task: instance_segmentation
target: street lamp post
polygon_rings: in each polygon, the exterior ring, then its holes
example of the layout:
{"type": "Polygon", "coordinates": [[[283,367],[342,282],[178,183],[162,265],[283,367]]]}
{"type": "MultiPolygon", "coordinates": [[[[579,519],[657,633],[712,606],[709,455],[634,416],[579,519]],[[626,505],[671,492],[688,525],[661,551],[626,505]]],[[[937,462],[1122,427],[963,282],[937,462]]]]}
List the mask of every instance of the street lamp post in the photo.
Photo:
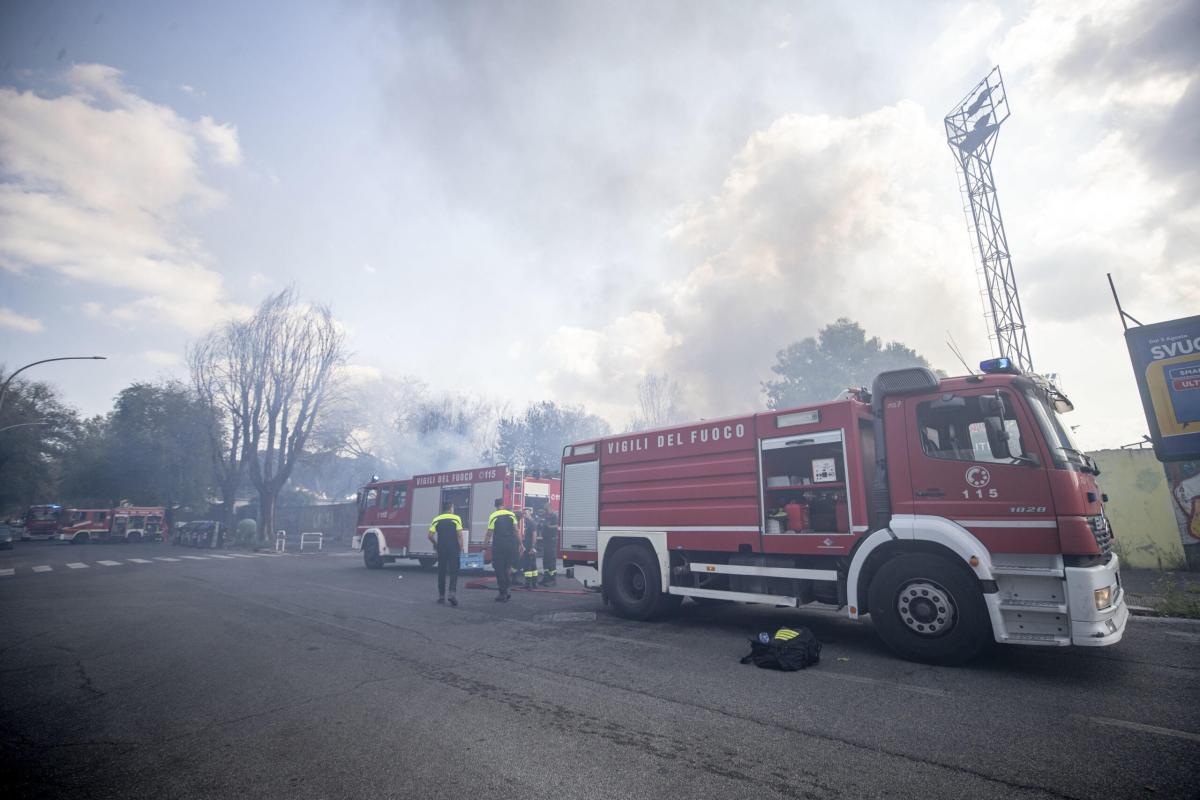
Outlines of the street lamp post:
{"type": "Polygon", "coordinates": [[[75,360],[106,360],[105,356],[77,356],[73,357],[60,357],[45,359],[29,363],[21,367],[9,375],[2,385],[0,385],[0,410],[2,410],[5,396],[9,386],[13,379],[20,373],[27,369],[37,365],[56,361],[75,360]]]}
{"type": "Polygon", "coordinates": [[[36,422],[29,422],[21,423],[0,427],[0,433],[2,433],[12,429],[30,426],[39,426],[52,424],[47,421],[38,421],[36,422]]]}

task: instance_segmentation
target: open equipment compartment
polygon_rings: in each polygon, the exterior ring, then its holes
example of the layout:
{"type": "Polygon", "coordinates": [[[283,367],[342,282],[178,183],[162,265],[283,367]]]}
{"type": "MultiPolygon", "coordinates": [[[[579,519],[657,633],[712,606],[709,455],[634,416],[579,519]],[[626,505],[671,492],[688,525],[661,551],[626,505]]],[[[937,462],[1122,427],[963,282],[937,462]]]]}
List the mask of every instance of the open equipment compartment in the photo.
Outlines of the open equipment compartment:
{"type": "Polygon", "coordinates": [[[794,534],[850,534],[851,524],[848,500],[845,444],[841,429],[763,439],[760,444],[761,471],[763,486],[764,534],[769,535],[794,534]]]}

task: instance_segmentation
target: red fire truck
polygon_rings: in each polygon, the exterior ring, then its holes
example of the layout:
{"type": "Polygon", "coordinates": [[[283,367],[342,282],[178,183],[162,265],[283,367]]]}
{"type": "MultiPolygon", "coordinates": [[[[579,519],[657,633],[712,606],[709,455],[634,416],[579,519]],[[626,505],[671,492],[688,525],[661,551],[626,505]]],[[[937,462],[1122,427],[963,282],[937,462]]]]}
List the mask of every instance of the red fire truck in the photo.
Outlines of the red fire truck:
{"type": "Polygon", "coordinates": [[[53,539],[58,529],[63,508],[56,504],[40,504],[29,506],[23,518],[23,524],[21,536],[21,540],[53,539]]]}
{"type": "Polygon", "coordinates": [[[86,544],[90,542],[114,542],[135,543],[145,541],[163,541],[164,507],[137,507],[123,506],[110,509],[68,509],[63,516],[56,539],[74,544],[86,544]]]}
{"type": "Polygon", "coordinates": [[[1071,410],[1069,400],[1045,380],[1020,374],[1006,358],[983,362],[984,374],[939,380],[930,370],[915,368],[881,373],[871,388],[835,402],[582,442],[564,448],[561,546],[565,563],[596,566],[605,602],[626,618],[645,619],[668,612],[689,596],[699,602],[736,601],[789,607],[817,602],[845,608],[851,619],[869,614],[879,636],[903,658],[942,663],[963,663],[988,643],[1107,646],[1121,640],[1128,615],[1093,461],[1078,449],[1059,413],[1071,410]]]}
{"type": "Polygon", "coordinates": [[[524,508],[559,510],[560,479],[528,477],[503,465],[414,476],[410,479],[371,482],[358,493],[359,517],[352,548],[363,552],[364,562],[368,568],[376,569],[399,558],[417,559],[425,567],[437,563],[436,551],[426,535],[432,519],[440,513],[443,503],[452,501],[468,532],[469,552],[482,554],[483,561],[490,561],[490,552],[485,552],[484,545],[488,519],[494,508],[494,499],[501,498],[519,515],[524,508]]]}

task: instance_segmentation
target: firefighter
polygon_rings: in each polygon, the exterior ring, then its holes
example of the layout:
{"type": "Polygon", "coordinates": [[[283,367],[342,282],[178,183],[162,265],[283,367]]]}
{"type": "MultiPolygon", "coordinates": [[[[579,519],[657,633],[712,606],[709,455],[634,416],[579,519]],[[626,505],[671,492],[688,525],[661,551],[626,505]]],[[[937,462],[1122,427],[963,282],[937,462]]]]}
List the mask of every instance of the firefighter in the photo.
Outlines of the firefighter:
{"type": "Polygon", "coordinates": [[[539,531],[541,535],[541,546],[543,573],[541,586],[556,586],[558,538],[558,518],[556,513],[548,509],[539,526],[539,531]]]}
{"type": "Polygon", "coordinates": [[[443,504],[442,513],[433,519],[428,532],[429,541],[435,545],[438,559],[438,595],[437,603],[443,605],[447,602],[446,591],[446,580],[449,575],[449,593],[448,602],[453,606],[457,606],[456,591],[460,564],[462,523],[460,517],[454,513],[454,505],[448,502],[443,504]]]}
{"type": "MultiPolygon", "coordinates": [[[[513,566],[513,584],[518,585],[524,581],[524,564],[530,540],[529,531],[536,531],[536,522],[532,507],[525,507],[520,518],[521,524],[519,535],[519,556],[513,566]]],[[[532,538],[536,539],[536,535],[532,538]]]]}
{"type": "Polygon", "coordinates": [[[518,559],[517,517],[511,510],[504,507],[502,499],[495,499],[495,510],[489,517],[485,546],[490,542],[493,568],[496,575],[498,591],[496,602],[504,602],[511,599],[510,587],[512,582],[512,571],[518,559]]]}
{"type": "Polygon", "coordinates": [[[536,589],[538,576],[537,561],[537,523],[530,509],[526,509],[526,523],[524,527],[524,548],[521,563],[522,576],[525,584],[525,589],[536,589]]]}

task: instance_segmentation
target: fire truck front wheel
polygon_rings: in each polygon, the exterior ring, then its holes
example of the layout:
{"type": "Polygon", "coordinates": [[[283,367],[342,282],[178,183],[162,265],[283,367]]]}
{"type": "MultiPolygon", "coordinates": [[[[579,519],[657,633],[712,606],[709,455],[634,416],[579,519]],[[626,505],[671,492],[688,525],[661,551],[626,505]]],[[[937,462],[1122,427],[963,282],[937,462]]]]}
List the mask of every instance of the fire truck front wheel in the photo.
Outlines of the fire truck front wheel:
{"type": "Polygon", "coordinates": [[[949,665],[963,664],[978,655],[990,640],[991,631],[986,607],[977,581],[964,569],[939,556],[925,553],[910,553],[897,556],[886,562],[874,576],[869,589],[869,611],[878,635],[895,652],[903,658],[919,662],[949,665]]]}
{"type": "Polygon", "coordinates": [[[384,565],[384,560],[379,551],[378,539],[373,535],[366,537],[362,545],[362,549],[365,567],[369,569],[381,569],[384,565]]]}
{"type": "Polygon", "coordinates": [[[626,544],[617,549],[606,565],[606,574],[604,581],[609,598],[618,614],[629,619],[646,620],[662,615],[678,607],[682,597],[665,594],[661,589],[661,577],[659,565],[653,553],[646,547],[636,544],[626,544]]]}

